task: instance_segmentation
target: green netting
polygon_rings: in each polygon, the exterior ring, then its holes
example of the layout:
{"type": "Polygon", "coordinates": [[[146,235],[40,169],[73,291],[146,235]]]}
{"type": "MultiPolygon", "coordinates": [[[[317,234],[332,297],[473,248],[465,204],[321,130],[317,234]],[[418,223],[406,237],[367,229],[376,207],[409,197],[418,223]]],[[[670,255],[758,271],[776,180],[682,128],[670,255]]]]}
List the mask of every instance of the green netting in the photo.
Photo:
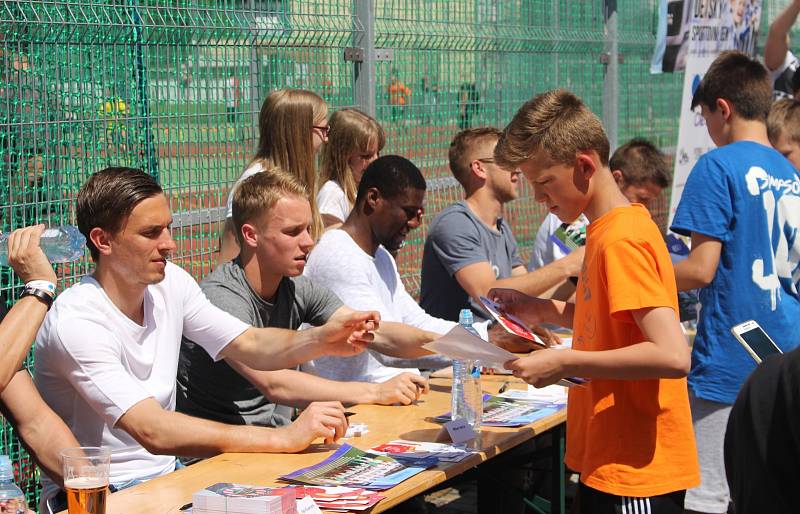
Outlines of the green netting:
{"type": "MultiPolygon", "coordinates": [[[[354,63],[343,60],[343,49],[352,46],[362,29],[352,0],[87,0],[59,2],[41,0],[0,2],[0,168],[0,223],[3,231],[38,221],[53,223],[73,222],[74,195],[88,175],[110,164],[142,167],[158,177],[171,199],[179,248],[175,260],[200,280],[214,263],[221,215],[229,185],[237,178],[254,150],[257,116],[262,99],[274,88],[303,87],[319,93],[334,108],[359,104],[353,79],[354,63]]],[[[407,155],[421,167],[429,181],[425,222],[411,237],[399,260],[401,274],[412,293],[418,289],[418,268],[428,221],[445,205],[461,198],[461,190],[447,171],[447,148],[455,132],[467,126],[504,125],[520,104],[536,93],[558,86],[575,90],[597,114],[603,111],[605,31],[603,1],[537,0],[375,0],[375,47],[394,49],[393,60],[376,62],[376,115],[388,132],[387,152],[407,155]]],[[[636,136],[649,138],[670,152],[676,143],[682,74],[650,75],[649,64],[654,42],[657,0],[619,0],[619,143],[636,136]]],[[[510,205],[507,214],[525,255],[544,213],[524,186],[522,198],[510,205]]],[[[36,471],[7,423],[0,426],[0,451],[10,453],[20,472],[21,482],[33,503],[36,496],[36,471]]],[[[0,274],[1,303],[11,305],[19,293],[18,284],[7,269],[0,274]]],[[[68,285],[91,269],[87,260],[57,268],[63,284],[68,285]]],[[[785,2],[768,2],[762,33],[785,2]]],[[[656,209],[656,217],[666,214],[666,194],[656,209]]]]}

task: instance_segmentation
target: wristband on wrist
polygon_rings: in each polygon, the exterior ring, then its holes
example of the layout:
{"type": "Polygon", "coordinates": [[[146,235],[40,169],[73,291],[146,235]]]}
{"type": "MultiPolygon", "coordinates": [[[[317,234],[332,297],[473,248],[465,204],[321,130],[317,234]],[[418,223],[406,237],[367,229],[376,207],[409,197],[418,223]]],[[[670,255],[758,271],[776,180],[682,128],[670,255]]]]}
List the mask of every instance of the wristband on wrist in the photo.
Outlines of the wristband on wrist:
{"type": "Polygon", "coordinates": [[[25,288],[31,288],[36,289],[43,290],[55,296],[56,289],[56,285],[53,283],[46,280],[33,280],[25,284],[25,288]]]}
{"type": "Polygon", "coordinates": [[[31,288],[26,287],[20,296],[22,298],[29,296],[35,297],[45,304],[48,311],[50,308],[54,300],[54,296],[47,292],[41,289],[31,288]]]}

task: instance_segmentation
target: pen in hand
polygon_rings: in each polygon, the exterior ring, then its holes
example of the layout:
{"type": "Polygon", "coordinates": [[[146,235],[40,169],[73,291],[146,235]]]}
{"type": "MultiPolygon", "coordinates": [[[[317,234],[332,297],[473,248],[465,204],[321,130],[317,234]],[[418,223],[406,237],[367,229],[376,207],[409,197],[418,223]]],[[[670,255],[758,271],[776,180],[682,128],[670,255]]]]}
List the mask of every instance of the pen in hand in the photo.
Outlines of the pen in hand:
{"type": "Polygon", "coordinates": [[[509,383],[510,382],[506,381],[500,387],[498,391],[498,394],[500,394],[504,393],[507,389],[509,385],[509,383]]]}

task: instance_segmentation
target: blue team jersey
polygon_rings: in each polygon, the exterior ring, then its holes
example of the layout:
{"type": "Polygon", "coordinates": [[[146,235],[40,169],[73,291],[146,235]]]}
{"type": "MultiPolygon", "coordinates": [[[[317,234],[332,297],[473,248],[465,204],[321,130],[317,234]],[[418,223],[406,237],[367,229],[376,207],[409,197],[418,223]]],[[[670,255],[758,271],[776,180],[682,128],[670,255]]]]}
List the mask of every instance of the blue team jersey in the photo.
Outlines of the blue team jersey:
{"type": "Polygon", "coordinates": [[[707,152],[691,171],[671,227],[674,232],[688,236],[693,231],[722,241],[721,255],[715,277],[700,293],[701,308],[698,329],[693,348],[689,385],[698,397],[731,405],[744,381],[756,364],[730,333],[731,326],[750,319],[756,320],[785,353],[800,344],[800,296],[798,292],[800,249],[800,178],[790,163],[774,149],[752,142],[741,141],[707,152]]]}

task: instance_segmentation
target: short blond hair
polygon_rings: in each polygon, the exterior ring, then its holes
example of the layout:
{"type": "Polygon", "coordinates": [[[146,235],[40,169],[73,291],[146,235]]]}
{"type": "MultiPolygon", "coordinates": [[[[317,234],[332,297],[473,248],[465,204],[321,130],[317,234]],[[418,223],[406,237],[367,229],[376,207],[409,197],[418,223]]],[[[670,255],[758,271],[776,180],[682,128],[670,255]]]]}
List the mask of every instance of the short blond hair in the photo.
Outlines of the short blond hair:
{"type": "Polygon", "coordinates": [[[464,130],[458,133],[451,142],[448,153],[449,163],[451,171],[456,179],[466,191],[471,173],[471,165],[475,151],[483,145],[490,142],[495,144],[502,133],[494,127],[479,127],[464,130]]]}
{"type": "Polygon", "coordinates": [[[784,98],[774,103],[771,108],[767,118],[767,125],[768,137],[772,145],[776,145],[781,134],[785,133],[788,138],[793,142],[800,143],[800,100],[788,98],[784,98]]]}
{"type": "Polygon", "coordinates": [[[601,165],[608,166],[610,147],[605,131],[599,118],[586,107],[579,97],[563,88],[543,93],[526,102],[518,111],[510,123],[503,131],[494,152],[496,163],[502,167],[509,169],[515,169],[542,150],[558,164],[572,164],[578,153],[584,151],[595,151],[598,155],[601,165]]]}
{"type": "Polygon", "coordinates": [[[237,239],[240,245],[243,245],[242,226],[246,223],[251,222],[274,207],[281,198],[293,196],[309,200],[308,191],[298,178],[284,171],[279,167],[273,166],[247,178],[238,185],[234,193],[232,207],[232,217],[236,232],[237,239]]]}

